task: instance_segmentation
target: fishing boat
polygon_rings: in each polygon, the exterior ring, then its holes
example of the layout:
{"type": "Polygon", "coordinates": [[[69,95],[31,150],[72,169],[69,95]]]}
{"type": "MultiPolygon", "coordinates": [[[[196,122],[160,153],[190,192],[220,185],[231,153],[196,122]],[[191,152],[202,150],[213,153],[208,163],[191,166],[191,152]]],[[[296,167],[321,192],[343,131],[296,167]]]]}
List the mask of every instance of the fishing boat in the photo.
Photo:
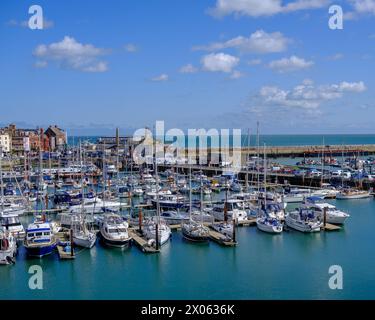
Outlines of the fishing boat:
{"type": "Polygon", "coordinates": [[[105,214],[102,221],[100,228],[100,232],[101,240],[107,245],[113,247],[124,248],[130,246],[131,238],[128,232],[128,223],[122,219],[119,215],[113,214],[105,214]]]}
{"type": "Polygon", "coordinates": [[[0,230],[0,265],[5,265],[14,264],[16,260],[17,251],[17,247],[16,238],[9,232],[0,230]]]}
{"type": "Polygon", "coordinates": [[[350,189],[343,189],[343,190],[339,192],[336,196],[336,199],[339,200],[346,200],[361,199],[368,198],[371,196],[370,192],[364,190],[350,189]]]}
{"type": "Polygon", "coordinates": [[[50,223],[42,220],[37,220],[27,226],[26,233],[26,237],[24,241],[24,246],[28,255],[34,257],[42,257],[51,254],[55,249],[57,245],[58,241],[54,234],[50,223]]]}
{"type": "Polygon", "coordinates": [[[326,222],[334,224],[343,224],[350,215],[336,208],[334,205],[324,202],[319,198],[313,197],[308,197],[305,202],[304,207],[313,209],[314,210],[316,214],[320,215],[320,219],[323,220],[324,218],[324,211],[326,211],[326,222]]]}
{"type": "Polygon", "coordinates": [[[319,232],[321,229],[323,223],[321,221],[319,216],[316,216],[314,211],[310,209],[303,208],[299,208],[295,210],[287,213],[285,220],[286,225],[291,228],[301,232],[309,233],[314,232],[319,232]]]}

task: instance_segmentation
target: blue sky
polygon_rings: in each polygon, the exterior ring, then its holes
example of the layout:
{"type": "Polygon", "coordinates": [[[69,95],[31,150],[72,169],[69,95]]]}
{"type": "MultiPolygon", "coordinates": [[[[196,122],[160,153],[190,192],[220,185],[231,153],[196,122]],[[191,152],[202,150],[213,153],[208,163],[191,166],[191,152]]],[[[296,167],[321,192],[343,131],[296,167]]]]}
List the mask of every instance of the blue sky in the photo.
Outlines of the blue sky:
{"type": "Polygon", "coordinates": [[[3,0],[0,6],[0,67],[1,73],[0,106],[0,124],[14,122],[29,126],[58,124],[75,132],[99,133],[117,127],[129,131],[146,125],[150,126],[157,120],[164,120],[167,128],[249,128],[254,133],[256,120],[261,122],[262,133],[375,133],[374,124],[375,108],[373,72],[375,64],[375,0],[348,0],[334,1],[344,9],[344,30],[332,30],[328,28],[328,8],[333,2],[328,0],[294,1],[268,0],[167,0],[25,1],[3,0]],[[29,19],[28,8],[35,3],[42,7],[46,26],[45,30],[30,30],[25,22],[29,19]]]}

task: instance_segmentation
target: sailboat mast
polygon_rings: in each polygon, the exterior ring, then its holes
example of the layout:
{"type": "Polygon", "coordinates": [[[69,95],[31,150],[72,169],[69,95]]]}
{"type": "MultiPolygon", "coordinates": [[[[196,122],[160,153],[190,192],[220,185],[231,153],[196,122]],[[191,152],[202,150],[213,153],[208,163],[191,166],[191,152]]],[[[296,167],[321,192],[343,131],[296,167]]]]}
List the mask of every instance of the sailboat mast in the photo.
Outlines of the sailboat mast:
{"type": "Polygon", "coordinates": [[[258,193],[259,195],[260,189],[260,182],[259,169],[259,165],[260,147],[259,130],[259,120],[257,123],[257,156],[256,163],[257,163],[256,167],[257,173],[257,179],[258,193]]]}
{"type": "Polygon", "coordinates": [[[4,210],[4,194],[3,177],[2,162],[3,152],[1,144],[0,147],[0,175],[1,193],[1,211],[3,214],[4,210]]]}
{"type": "Polygon", "coordinates": [[[322,152],[322,160],[321,158],[322,164],[322,169],[321,182],[321,186],[323,185],[324,179],[324,169],[325,153],[325,141],[323,136],[322,152]]]}
{"type": "Polygon", "coordinates": [[[202,177],[203,171],[200,176],[200,214],[201,222],[203,225],[203,182],[202,177]]]}
{"type": "Polygon", "coordinates": [[[191,166],[189,162],[189,219],[191,220],[192,216],[191,218],[192,210],[192,189],[191,172],[191,166]]]}
{"type": "Polygon", "coordinates": [[[267,190],[267,167],[266,150],[266,145],[264,142],[264,203],[266,208],[267,190]]]}

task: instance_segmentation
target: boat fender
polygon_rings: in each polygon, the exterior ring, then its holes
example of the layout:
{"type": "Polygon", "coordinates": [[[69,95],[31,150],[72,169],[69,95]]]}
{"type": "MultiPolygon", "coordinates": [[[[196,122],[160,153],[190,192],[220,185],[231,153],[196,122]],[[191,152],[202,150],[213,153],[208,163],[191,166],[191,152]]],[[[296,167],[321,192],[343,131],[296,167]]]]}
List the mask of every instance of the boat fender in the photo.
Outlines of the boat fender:
{"type": "Polygon", "coordinates": [[[148,242],[148,246],[153,247],[157,246],[156,245],[156,243],[155,239],[152,239],[148,240],[147,244],[148,242]]]}
{"type": "Polygon", "coordinates": [[[2,240],[1,246],[3,250],[8,250],[9,246],[9,243],[8,239],[5,238],[3,239],[2,240]]]}

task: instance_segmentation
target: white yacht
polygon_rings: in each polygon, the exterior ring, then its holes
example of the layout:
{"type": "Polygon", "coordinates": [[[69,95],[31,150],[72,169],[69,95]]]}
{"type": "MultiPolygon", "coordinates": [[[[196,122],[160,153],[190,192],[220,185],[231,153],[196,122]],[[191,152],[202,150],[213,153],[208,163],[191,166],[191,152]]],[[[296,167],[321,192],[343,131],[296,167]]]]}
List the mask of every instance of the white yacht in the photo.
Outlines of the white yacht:
{"type": "Polygon", "coordinates": [[[324,211],[326,208],[326,220],[328,223],[337,224],[343,224],[348,217],[350,217],[350,215],[336,208],[334,205],[327,203],[324,202],[318,198],[312,197],[310,197],[306,199],[304,206],[304,207],[313,209],[317,215],[320,215],[320,218],[323,222],[324,216],[324,211]]]}
{"type": "Polygon", "coordinates": [[[311,195],[311,190],[309,189],[304,189],[298,188],[300,189],[295,188],[297,189],[291,189],[290,192],[283,195],[283,201],[287,203],[299,203],[303,202],[305,198],[311,195]]]}
{"type": "MultiPolygon", "coordinates": [[[[89,214],[92,213],[97,214],[109,212],[116,212],[120,211],[120,210],[123,205],[121,202],[112,200],[105,200],[105,201],[97,197],[94,199],[90,199],[90,203],[86,204],[84,208],[84,212],[89,214]]],[[[68,210],[69,213],[81,213],[82,209],[82,205],[80,203],[79,205],[75,205],[71,206],[68,210]]]]}
{"type": "Polygon", "coordinates": [[[130,246],[131,238],[128,232],[128,223],[119,216],[114,214],[105,214],[102,223],[100,227],[100,235],[103,242],[107,245],[113,247],[125,248],[130,246]]]}
{"type": "Polygon", "coordinates": [[[293,211],[287,213],[285,220],[286,225],[289,227],[301,232],[311,233],[312,232],[319,232],[322,226],[322,221],[321,223],[320,218],[315,215],[313,210],[302,208],[300,208],[293,211]]]}

